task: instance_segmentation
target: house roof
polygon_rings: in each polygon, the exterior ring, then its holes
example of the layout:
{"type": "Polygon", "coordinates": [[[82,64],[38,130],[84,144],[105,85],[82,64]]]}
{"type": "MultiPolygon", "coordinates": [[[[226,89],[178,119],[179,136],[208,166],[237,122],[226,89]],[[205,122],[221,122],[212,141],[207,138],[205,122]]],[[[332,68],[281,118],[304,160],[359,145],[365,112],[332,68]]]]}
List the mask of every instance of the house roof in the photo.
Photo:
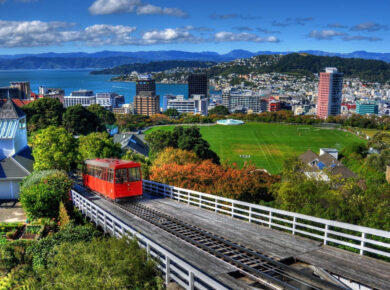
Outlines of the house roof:
{"type": "Polygon", "coordinates": [[[13,156],[0,160],[0,180],[9,179],[21,179],[27,176],[32,172],[33,164],[34,160],[31,154],[31,150],[28,146],[24,150],[13,156]]]}
{"type": "Polygon", "coordinates": [[[334,175],[341,175],[341,177],[345,179],[350,178],[356,178],[357,176],[356,174],[347,167],[344,165],[341,164],[336,166],[332,168],[331,168],[330,172],[334,175]]]}
{"type": "Polygon", "coordinates": [[[0,108],[0,119],[18,119],[25,116],[25,113],[10,99],[8,99],[0,108]]]}
{"type": "Polygon", "coordinates": [[[145,143],[141,140],[140,135],[132,134],[115,134],[114,137],[114,142],[120,144],[122,149],[129,149],[134,151],[147,157],[149,156],[149,148],[146,143],[145,143]]]}
{"type": "MultiPolygon", "coordinates": [[[[32,102],[32,100],[24,100],[16,98],[12,98],[12,100],[16,106],[17,105],[20,108],[32,102]]],[[[9,99],[0,99],[0,104],[4,103],[9,99]]],[[[1,108],[1,104],[0,106],[1,108]]]]}
{"type": "Polygon", "coordinates": [[[317,154],[310,150],[307,151],[299,156],[298,158],[304,163],[306,164],[310,163],[319,158],[317,154]]]}
{"type": "Polygon", "coordinates": [[[335,164],[339,164],[339,163],[335,157],[328,153],[324,153],[318,157],[319,162],[322,162],[326,167],[330,167],[335,164]]]}

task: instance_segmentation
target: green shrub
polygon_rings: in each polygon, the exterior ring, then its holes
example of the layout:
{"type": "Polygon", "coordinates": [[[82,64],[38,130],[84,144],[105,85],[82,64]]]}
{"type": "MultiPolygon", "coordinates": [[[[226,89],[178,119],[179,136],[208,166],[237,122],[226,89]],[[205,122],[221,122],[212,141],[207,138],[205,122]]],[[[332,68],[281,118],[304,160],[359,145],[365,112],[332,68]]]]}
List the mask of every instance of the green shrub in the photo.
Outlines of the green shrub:
{"type": "Polygon", "coordinates": [[[65,172],[56,170],[56,171],[35,172],[30,176],[25,179],[21,187],[20,200],[25,211],[28,217],[32,219],[45,218],[58,218],[59,206],[60,202],[67,202],[69,197],[69,193],[72,183],[65,172]]]}
{"type": "Polygon", "coordinates": [[[90,242],[68,243],[64,243],[56,248],[56,254],[49,258],[50,266],[46,269],[40,269],[39,273],[41,281],[37,286],[39,288],[45,285],[50,285],[50,289],[63,289],[64,285],[69,289],[162,289],[162,280],[159,276],[159,272],[155,262],[149,258],[145,250],[140,248],[136,240],[130,241],[126,239],[106,238],[108,239],[94,239],[90,242]]]}
{"type": "Polygon", "coordinates": [[[94,237],[98,237],[102,234],[93,227],[88,225],[84,226],[75,226],[72,224],[70,224],[60,231],[45,238],[39,240],[31,245],[28,249],[28,253],[32,255],[33,268],[46,267],[50,258],[54,256],[56,253],[55,245],[56,246],[66,242],[86,242],[91,241],[94,237]]]}

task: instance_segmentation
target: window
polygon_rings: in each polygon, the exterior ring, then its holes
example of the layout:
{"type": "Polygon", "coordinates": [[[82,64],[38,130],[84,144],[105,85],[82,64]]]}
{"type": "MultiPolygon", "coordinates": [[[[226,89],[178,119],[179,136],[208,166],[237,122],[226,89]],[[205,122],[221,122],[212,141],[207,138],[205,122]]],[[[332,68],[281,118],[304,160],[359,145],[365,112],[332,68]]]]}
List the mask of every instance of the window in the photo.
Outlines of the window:
{"type": "Polygon", "coordinates": [[[113,183],[114,171],[113,169],[108,169],[108,180],[106,181],[113,183]]]}
{"type": "Polygon", "coordinates": [[[129,181],[132,182],[139,181],[140,179],[140,171],[139,167],[135,167],[133,168],[129,168],[129,181]]]}
{"type": "Polygon", "coordinates": [[[127,173],[127,168],[123,169],[116,169],[115,179],[115,183],[118,184],[122,184],[126,182],[128,182],[127,173]]]}

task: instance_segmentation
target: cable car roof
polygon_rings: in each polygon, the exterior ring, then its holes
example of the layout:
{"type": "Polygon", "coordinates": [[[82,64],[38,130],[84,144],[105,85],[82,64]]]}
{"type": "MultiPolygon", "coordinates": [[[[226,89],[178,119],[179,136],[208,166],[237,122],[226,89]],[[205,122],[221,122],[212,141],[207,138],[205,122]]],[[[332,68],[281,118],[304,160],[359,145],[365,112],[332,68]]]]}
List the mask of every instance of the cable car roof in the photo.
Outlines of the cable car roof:
{"type": "Polygon", "coordinates": [[[85,164],[90,165],[107,168],[117,169],[121,168],[125,168],[140,167],[141,165],[142,164],[138,163],[132,161],[116,159],[108,158],[104,158],[106,159],[90,159],[85,161],[85,164]]]}

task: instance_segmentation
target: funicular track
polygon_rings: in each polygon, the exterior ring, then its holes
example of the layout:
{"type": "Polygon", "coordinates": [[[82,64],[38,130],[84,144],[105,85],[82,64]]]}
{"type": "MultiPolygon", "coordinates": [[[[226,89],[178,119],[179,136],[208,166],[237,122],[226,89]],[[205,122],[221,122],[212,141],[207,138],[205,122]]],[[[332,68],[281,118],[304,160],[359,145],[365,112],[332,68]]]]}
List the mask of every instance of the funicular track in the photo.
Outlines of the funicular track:
{"type": "Polygon", "coordinates": [[[349,288],[323,280],[311,274],[307,274],[255,251],[226,239],[220,236],[188,223],[182,221],[158,211],[147,207],[137,202],[129,202],[125,203],[114,203],[120,208],[144,220],[206,252],[236,267],[239,272],[249,277],[270,289],[349,289],[349,288]]]}

